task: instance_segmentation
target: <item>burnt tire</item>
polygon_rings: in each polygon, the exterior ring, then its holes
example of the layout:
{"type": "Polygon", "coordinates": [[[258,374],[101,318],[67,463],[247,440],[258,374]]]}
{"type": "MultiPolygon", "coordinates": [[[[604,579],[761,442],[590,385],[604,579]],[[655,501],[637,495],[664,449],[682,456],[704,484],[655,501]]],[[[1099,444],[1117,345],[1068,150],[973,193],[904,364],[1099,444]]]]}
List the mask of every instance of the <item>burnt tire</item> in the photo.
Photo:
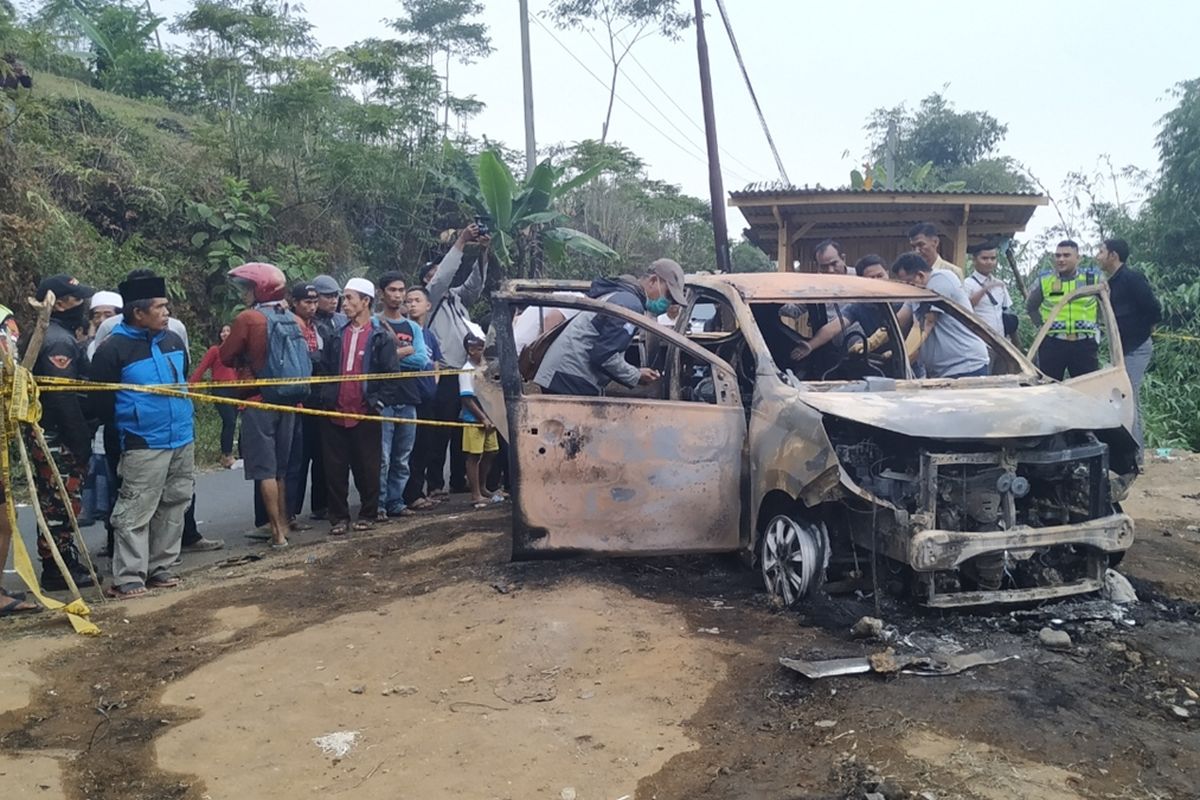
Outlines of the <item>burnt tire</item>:
{"type": "Polygon", "coordinates": [[[791,607],[818,591],[824,583],[830,552],[828,533],[824,523],[796,519],[784,513],[772,518],[759,538],[758,555],[759,570],[768,593],[786,607],[791,607]]]}

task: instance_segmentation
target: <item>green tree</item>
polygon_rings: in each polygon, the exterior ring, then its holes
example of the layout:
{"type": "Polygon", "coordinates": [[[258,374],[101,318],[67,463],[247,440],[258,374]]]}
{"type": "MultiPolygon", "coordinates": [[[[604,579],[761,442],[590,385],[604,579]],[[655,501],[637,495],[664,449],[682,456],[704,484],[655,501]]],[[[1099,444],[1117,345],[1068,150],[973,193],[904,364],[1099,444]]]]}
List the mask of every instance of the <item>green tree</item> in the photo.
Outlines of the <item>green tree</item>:
{"type": "Polygon", "coordinates": [[[611,69],[608,101],[599,141],[602,145],[607,142],[621,66],[635,45],[643,39],[656,33],[672,40],[678,40],[681,32],[692,23],[691,16],[678,8],[678,0],[553,0],[547,13],[558,28],[582,30],[591,35],[592,28],[597,26],[602,29],[604,42],[600,44],[609,58],[611,69]]]}
{"type": "Polygon", "coordinates": [[[922,100],[914,112],[903,103],[891,108],[878,108],[871,115],[866,125],[870,144],[868,171],[872,171],[889,160],[888,145],[889,131],[895,131],[894,163],[896,176],[911,176],[930,165],[921,176],[920,185],[904,186],[913,189],[935,189],[948,183],[973,191],[991,192],[1026,191],[1031,188],[1030,182],[1013,161],[995,152],[1007,133],[1007,126],[985,111],[959,111],[939,93],[935,92],[922,100]]]}
{"type": "Polygon", "coordinates": [[[450,68],[452,60],[465,64],[490,55],[493,50],[486,26],[470,19],[483,11],[482,3],[471,0],[402,0],[405,16],[390,23],[398,32],[411,38],[426,50],[429,67],[433,69],[435,56],[440,56],[444,66],[444,92],[439,100],[443,115],[443,131],[448,133],[451,110],[461,117],[473,116],[483,107],[471,98],[454,98],[450,90],[450,68]]]}

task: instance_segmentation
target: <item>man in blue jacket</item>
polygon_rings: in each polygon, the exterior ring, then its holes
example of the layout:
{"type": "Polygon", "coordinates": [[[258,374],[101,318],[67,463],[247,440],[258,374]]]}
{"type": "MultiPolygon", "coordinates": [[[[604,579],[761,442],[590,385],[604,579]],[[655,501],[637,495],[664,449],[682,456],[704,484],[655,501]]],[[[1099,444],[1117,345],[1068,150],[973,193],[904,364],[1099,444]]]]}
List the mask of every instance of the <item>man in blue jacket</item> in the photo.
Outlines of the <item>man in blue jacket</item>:
{"type": "MultiPolygon", "coordinates": [[[[189,398],[125,390],[99,394],[98,402],[103,420],[117,428],[122,454],[118,471],[122,484],[111,517],[116,536],[112,562],[113,580],[107,592],[111,597],[124,598],[145,594],[148,588],[170,588],[179,582],[169,569],[180,553],[185,512],[194,494],[193,406],[189,398]]],[[[96,351],[91,364],[91,378],[96,381],[146,385],[186,383],[189,371],[186,347],[179,336],[168,330],[169,308],[164,278],[156,276],[131,278],[120,285],[120,292],[126,303],[122,322],[96,351]]]]}

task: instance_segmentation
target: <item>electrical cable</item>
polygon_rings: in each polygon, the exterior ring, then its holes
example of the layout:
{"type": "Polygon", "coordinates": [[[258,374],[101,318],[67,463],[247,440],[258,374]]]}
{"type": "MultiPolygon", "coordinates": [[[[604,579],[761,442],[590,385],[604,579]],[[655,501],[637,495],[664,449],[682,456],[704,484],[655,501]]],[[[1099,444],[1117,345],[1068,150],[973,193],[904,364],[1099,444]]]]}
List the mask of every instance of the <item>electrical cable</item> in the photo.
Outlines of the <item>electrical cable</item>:
{"type": "MultiPolygon", "coordinates": [[[[703,126],[692,117],[657,80],[649,70],[639,61],[634,53],[629,52],[628,56],[640,70],[693,127],[703,135],[705,132],[703,126]]],[[[758,177],[763,177],[758,169],[741,160],[723,146],[719,146],[720,152],[758,177]]],[[[615,37],[618,43],[624,44],[619,37],[615,37]]]]}
{"type": "MultiPolygon", "coordinates": [[[[707,156],[699,155],[685,148],[673,137],[661,129],[622,97],[614,92],[614,97],[630,110],[643,122],[682,152],[701,163],[707,165],[707,156]]],[[[531,20],[538,24],[559,46],[595,80],[606,90],[610,89],[610,85],[602,78],[597,75],[539,19],[535,16],[531,16],[531,20]]],[[[746,180],[744,175],[727,168],[729,174],[748,184],[753,182],[746,180]]]]}
{"type": "Polygon", "coordinates": [[[727,13],[723,0],[716,0],[718,8],[748,90],[771,151],[773,155],[781,177],[785,185],[791,185],[760,105],[753,87],[727,13]]]}

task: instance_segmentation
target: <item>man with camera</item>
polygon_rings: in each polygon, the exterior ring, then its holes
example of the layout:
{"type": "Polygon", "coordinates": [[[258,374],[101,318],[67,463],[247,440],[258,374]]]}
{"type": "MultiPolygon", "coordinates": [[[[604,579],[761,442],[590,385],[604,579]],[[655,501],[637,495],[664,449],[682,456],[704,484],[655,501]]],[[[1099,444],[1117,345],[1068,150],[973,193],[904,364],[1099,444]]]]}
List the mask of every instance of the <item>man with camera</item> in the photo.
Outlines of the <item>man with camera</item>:
{"type": "MultiPolygon", "coordinates": [[[[463,343],[467,333],[472,333],[469,307],[479,300],[484,286],[489,255],[490,235],[486,217],[477,217],[475,222],[461,229],[452,248],[436,266],[426,265],[421,277],[433,307],[427,324],[442,348],[444,365],[456,369],[468,359],[463,343]],[[466,249],[471,243],[478,246],[477,256],[469,276],[458,286],[452,285],[464,258],[466,249]]],[[[451,427],[433,429],[440,434],[433,437],[431,459],[432,473],[440,477],[443,455],[449,445],[451,456],[450,485],[451,491],[467,491],[465,462],[458,436],[450,437],[451,427]]],[[[459,384],[456,374],[440,378],[435,403],[436,419],[444,421],[457,421],[460,413],[459,384]]],[[[428,486],[430,496],[444,495],[443,486],[428,486]]]]}

